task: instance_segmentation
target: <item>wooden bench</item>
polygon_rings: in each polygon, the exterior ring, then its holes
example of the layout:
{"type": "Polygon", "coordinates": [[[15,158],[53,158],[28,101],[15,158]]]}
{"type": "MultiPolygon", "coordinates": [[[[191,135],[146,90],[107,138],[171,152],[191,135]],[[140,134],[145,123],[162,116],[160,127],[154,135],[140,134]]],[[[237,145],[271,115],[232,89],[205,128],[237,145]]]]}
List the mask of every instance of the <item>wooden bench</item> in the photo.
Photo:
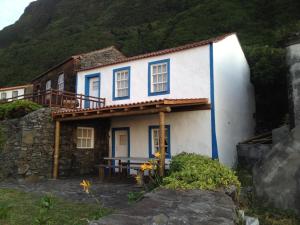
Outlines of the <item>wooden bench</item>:
{"type": "Polygon", "coordinates": [[[128,167],[123,165],[111,165],[103,164],[100,164],[95,166],[97,168],[98,168],[99,173],[99,177],[102,179],[104,179],[105,175],[105,169],[109,169],[109,175],[111,178],[112,173],[112,169],[119,169],[119,174],[121,174],[123,169],[126,169],[127,172],[128,167]]]}

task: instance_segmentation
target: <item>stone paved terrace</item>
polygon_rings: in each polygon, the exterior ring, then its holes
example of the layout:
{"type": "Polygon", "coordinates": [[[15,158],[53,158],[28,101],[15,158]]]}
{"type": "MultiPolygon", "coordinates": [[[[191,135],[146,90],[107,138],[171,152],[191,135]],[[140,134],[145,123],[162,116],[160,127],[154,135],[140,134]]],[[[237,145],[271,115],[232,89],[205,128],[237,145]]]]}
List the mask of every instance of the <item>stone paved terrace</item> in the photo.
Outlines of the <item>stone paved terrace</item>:
{"type": "MultiPolygon", "coordinates": [[[[77,178],[69,179],[50,180],[33,182],[17,181],[13,180],[0,182],[0,188],[4,188],[15,189],[27,192],[34,193],[41,195],[45,194],[50,193],[58,197],[65,199],[69,201],[84,202],[95,202],[95,200],[91,197],[85,193],[83,191],[80,185],[81,179],[77,178]]],[[[142,189],[138,187],[133,183],[128,181],[118,181],[120,180],[105,181],[103,182],[98,179],[92,178],[88,179],[92,184],[92,192],[97,198],[101,200],[105,207],[117,209],[127,208],[129,206],[127,194],[130,192],[141,191],[142,189]]]]}

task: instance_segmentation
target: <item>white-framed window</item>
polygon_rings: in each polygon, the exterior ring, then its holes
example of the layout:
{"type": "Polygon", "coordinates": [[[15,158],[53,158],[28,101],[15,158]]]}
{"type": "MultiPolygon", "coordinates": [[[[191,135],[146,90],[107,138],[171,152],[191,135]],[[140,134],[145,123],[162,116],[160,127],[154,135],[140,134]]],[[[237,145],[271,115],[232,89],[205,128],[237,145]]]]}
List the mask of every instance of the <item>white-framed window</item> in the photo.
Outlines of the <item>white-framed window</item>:
{"type": "Polygon", "coordinates": [[[113,76],[114,81],[113,100],[115,100],[128,99],[130,96],[130,67],[123,67],[125,68],[116,69],[113,71],[114,75],[113,76]]]}
{"type": "Polygon", "coordinates": [[[48,80],[46,83],[46,91],[51,89],[51,80],[48,80]]]}
{"type": "Polygon", "coordinates": [[[12,98],[17,98],[18,96],[18,91],[12,91],[12,98]]]}
{"type": "Polygon", "coordinates": [[[88,127],[77,127],[77,148],[80,149],[93,149],[94,147],[94,128],[88,127]]]}
{"type": "Polygon", "coordinates": [[[149,96],[153,95],[166,94],[170,93],[170,72],[169,74],[170,68],[170,60],[168,59],[166,60],[162,60],[149,63],[149,82],[149,96]]]}
{"type": "MultiPolygon", "coordinates": [[[[149,134],[150,150],[150,157],[153,157],[155,153],[160,151],[160,140],[159,126],[150,126],[149,128],[150,136],[149,134]]],[[[170,127],[171,126],[167,125],[165,127],[165,146],[166,158],[170,158],[170,127]]]]}
{"type": "Polygon", "coordinates": [[[3,100],[7,99],[7,93],[6,92],[2,92],[1,95],[1,100],[3,100]]]}
{"type": "Polygon", "coordinates": [[[64,91],[64,74],[60,74],[58,78],[58,90],[60,91],[64,91]]]}

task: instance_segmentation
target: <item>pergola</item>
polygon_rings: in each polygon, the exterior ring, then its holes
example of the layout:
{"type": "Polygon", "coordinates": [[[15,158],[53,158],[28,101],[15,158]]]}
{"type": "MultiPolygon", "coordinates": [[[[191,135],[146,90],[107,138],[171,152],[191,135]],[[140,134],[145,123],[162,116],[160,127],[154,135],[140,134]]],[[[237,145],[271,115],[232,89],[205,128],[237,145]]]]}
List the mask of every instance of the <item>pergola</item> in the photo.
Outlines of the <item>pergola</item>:
{"type": "Polygon", "coordinates": [[[209,110],[211,107],[209,103],[207,98],[194,98],[192,99],[168,99],[156,100],[144,102],[140,102],[127,104],[113,105],[102,107],[97,108],[81,109],[72,109],[68,110],[64,109],[60,109],[52,113],[52,116],[56,123],[55,134],[55,144],[54,161],[53,178],[56,179],[58,178],[58,174],[60,149],[60,141],[61,123],[67,121],[91,120],[92,119],[107,118],[120,117],[156,114],[160,115],[159,116],[160,136],[160,171],[160,175],[163,176],[165,169],[165,142],[162,140],[165,140],[165,114],[172,112],[192,111],[199,110],[209,110]]]}

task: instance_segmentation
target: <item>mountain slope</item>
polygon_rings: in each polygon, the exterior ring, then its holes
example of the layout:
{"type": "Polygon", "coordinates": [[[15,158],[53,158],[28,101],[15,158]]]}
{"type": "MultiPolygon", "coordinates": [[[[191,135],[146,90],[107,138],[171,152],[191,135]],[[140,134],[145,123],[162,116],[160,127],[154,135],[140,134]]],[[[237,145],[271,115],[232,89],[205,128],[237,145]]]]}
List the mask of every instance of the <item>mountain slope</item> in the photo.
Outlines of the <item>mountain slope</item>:
{"type": "MultiPolygon", "coordinates": [[[[284,66],[270,75],[271,68],[262,68],[257,63],[264,55],[269,54],[277,59],[282,60],[282,54],[280,50],[288,35],[296,31],[300,26],[300,1],[295,0],[205,0],[73,0],[39,0],[32,3],[26,9],[20,20],[0,32],[0,86],[13,85],[31,81],[31,79],[68,56],[101,48],[111,45],[115,45],[123,52],[129,56],[179,45],[208,38],[228,32],[237,32],[253,70],[254,80],[259,85],[284,85],[280,73],[283,73],[284,66]]],[[[272,65],[272,61],[266,64],[272,65]]]]}

